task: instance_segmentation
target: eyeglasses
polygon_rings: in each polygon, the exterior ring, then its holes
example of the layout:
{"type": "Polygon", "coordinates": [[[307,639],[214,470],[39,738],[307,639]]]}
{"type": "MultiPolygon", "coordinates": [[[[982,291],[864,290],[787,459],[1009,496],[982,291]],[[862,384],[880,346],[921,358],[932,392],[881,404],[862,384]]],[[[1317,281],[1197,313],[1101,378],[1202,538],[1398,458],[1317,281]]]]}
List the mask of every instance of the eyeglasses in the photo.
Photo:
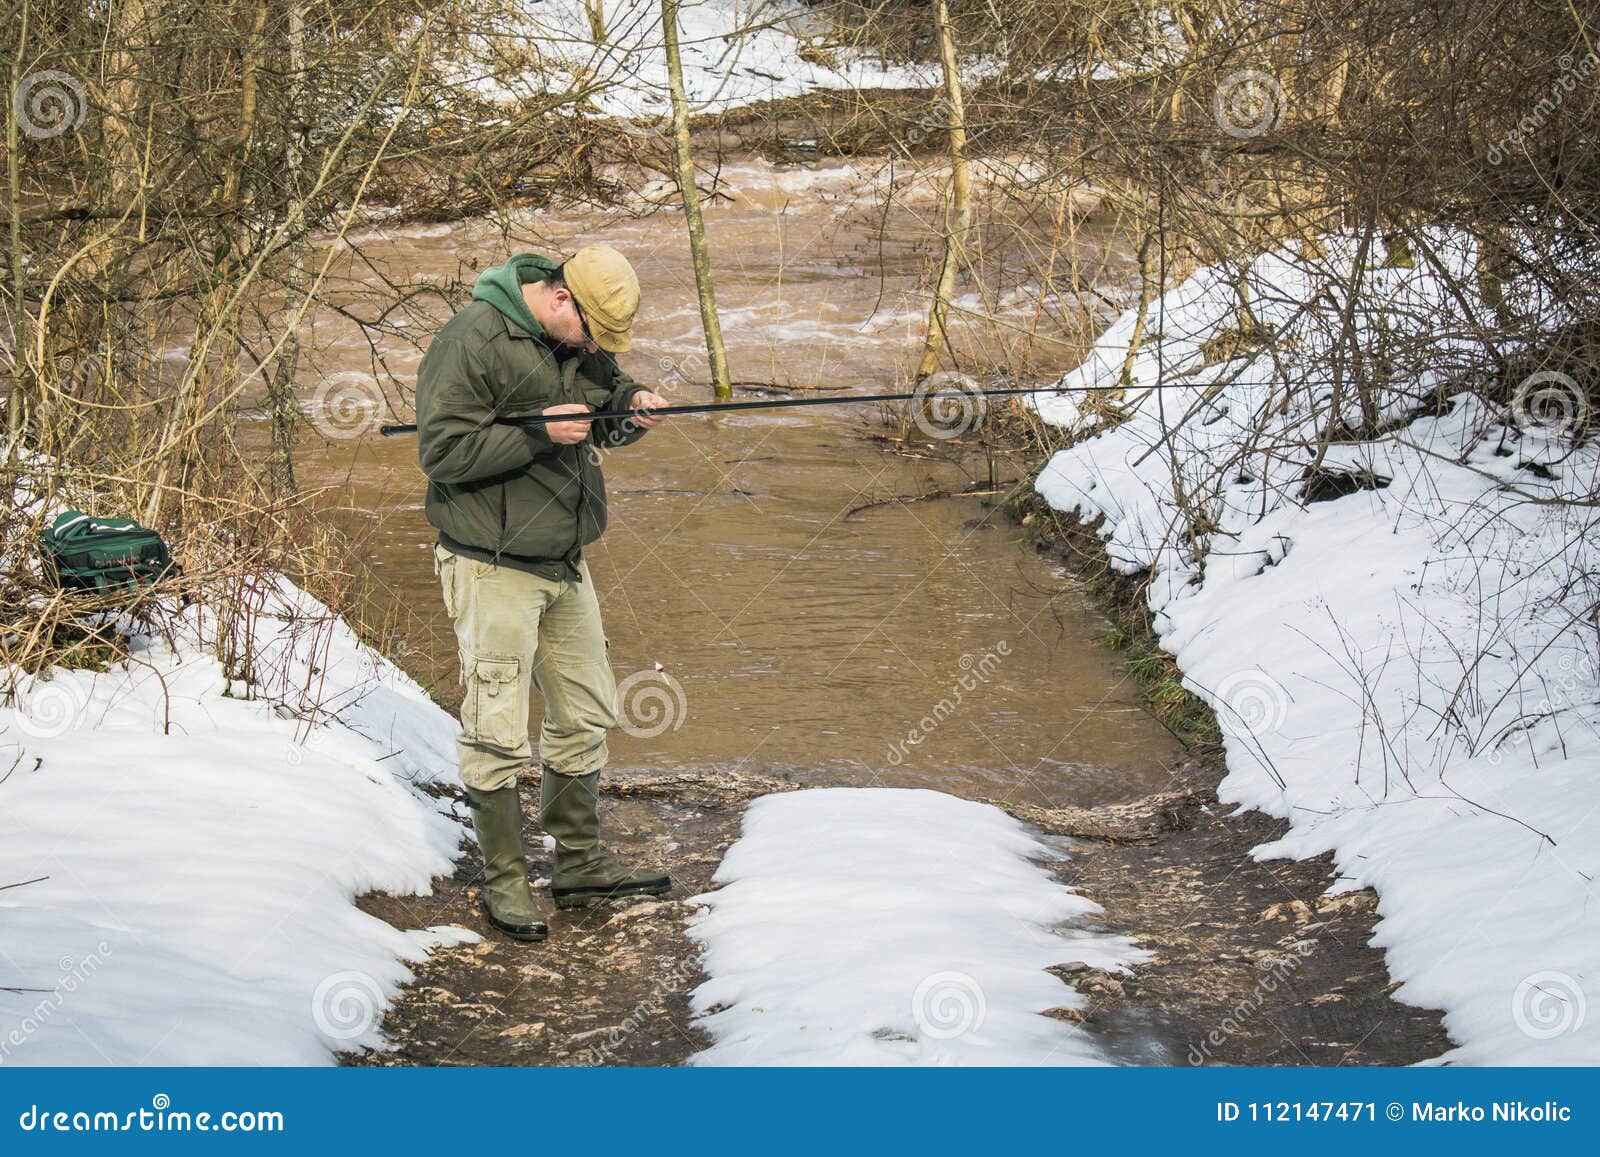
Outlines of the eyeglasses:
{"type": "Polygon", "coordinates": [[[594,340],[588,326],[586,318],[575,294],[571,294],[569,289],[569,295],[575,311],[580,321],[581,330],[585,341],[593,343],[594,340]]]}

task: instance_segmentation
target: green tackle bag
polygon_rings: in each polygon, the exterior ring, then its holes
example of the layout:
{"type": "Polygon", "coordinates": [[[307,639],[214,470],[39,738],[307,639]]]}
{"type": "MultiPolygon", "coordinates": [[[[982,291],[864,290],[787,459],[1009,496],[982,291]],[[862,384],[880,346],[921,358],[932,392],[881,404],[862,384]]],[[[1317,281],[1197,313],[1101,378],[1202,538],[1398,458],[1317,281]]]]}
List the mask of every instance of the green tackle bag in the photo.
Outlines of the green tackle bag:
{"type": "Polygon", "coordinates": [[[133,593],[152,584],[175,569],[168,547],[159,534],[132,520],[95,518],[78,511],[66,511],[58,516],[41,538],[41,559],[46,579],[63,589],[111,593],[124,590],[133,593]]]}

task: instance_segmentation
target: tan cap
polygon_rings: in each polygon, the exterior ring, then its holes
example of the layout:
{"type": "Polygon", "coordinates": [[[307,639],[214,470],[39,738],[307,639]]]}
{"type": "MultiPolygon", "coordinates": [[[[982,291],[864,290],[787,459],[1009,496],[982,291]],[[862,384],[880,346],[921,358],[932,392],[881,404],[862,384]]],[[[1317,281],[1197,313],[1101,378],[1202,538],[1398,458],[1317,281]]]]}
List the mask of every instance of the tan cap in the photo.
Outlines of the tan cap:
{"type": "Polygon", "coordinates": [[[640,288],[634,269],[624,256],[614,248],[603,244],[583,247],[564,263],[564,280],[579,304],[591,336],[600,347],[612,353],[626,352],[631,346],[631,327],[640,303],[640,288]]]}

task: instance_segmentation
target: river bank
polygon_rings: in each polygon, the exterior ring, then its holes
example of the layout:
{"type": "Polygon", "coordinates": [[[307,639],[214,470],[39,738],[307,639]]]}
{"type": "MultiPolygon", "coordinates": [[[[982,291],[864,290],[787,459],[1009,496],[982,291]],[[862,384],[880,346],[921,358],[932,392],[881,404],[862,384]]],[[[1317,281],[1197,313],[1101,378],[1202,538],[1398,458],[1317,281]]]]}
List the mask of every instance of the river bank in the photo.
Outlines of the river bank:
{"type": "Polygon", "coordinates": [[[1304,919],[1364,889],[1377,895],[1371,938],[1403,1003],[1438,1009],[1453,1047],[1431,1059],[1438,1064],[1589,1064],[1596,1055],[1584,992],[1595,965],[1593,768],[1597,747],[1592,496],[1600,462],[1588,433],[1584,325],[1487,370],[1458,334],[1493,310],[1459,288],[1481,257],[1474,237],[1442,226],[1428,234],[1434,264],[1363,266],[1357,235],[1326,235],[1313,250],[1289,245],[1236,266],[1205,267],[1151,305],[1160,330],[1141,346],[1134,313],[1120,317],[1055,394],[1034,399],[1052,454],[1032,486],[1052,508],[1091,527],[1102,584],[1129,583],[1169,658],[1158,682],[1211,708],[1226,764],[1207,783],[1234,816],[1271,816],[1249,854],[1264,865],[1334,863],[1327,896],[1304,919]],[[1363,383],[1358,398],[1340,388],[1352,344],[1374,357],[1405,347],[1404,371],[1363,383]],[[1265,336],[1243,348],[1220,341],[1244,293],[1265,336]]]}
{"type": "Polygon", "coordinates": [[[1075,838],[1072,879],[1105,907],[1104,927],[1134,936],[1157,955],[1128,976],[1071,977],[1096,1002],[1084,1023],[1119,1032],[1156,1020],[1182,1047],[1167,1064],[1293,1065],[1410,1064],[1439,1055],[1450,1046],[1438,1012],[1397,1003],[1382,951],[1371,946],[1377,918],[1377,895],[1371,888],[1326,895],[1340,880],[1330,854],[1298,860],[1257,861],[1251,849],[1282,837],[1289,824],[1259,812],[1219,805],[1216,790],[1227,770],[1212,710],[1190,694],[1174,692],[1174,665],[1152,632],[1139,578],[1115,573],[1094,530],[1056,510],[1030,486],[1007,508],[1034,548],[1073,570],[1117,625],[1113,638],[1130,663],[1156,673],[1142,679],[1151,709],[1182,727],[1188,756],[1173,770],[1170,787],[1128,804],[1096,809],[1015,809],[1015,814],[1043,829],[1075,838]]]}

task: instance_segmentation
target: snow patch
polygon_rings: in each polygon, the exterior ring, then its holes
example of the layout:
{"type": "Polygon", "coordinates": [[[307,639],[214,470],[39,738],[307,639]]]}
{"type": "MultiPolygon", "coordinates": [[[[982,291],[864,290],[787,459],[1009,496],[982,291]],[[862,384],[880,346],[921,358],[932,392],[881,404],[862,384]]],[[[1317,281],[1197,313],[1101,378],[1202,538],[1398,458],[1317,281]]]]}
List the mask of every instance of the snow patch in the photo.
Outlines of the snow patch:
{"type": "MultiPolygon", "coordinates": [[[[501,104],[525,103],[558,91],[585,91],[593,110],[603,115],[646,119],[666,116],[670,109],[661,9],[656,0],[616,0],[605,5],[606,33],[597,45],[582,0],[524,0],[508,28],[468,38],[478,65],[458,68],[460,81],[484,99],[501,104]]],[[[937,88],[943,81],[938,63],[888,64],[841,43],[827,20],[793,0],[691,0],[679,6],[679,43],[685,93],[695,112],[714,111],[821,90],[937,88]]],[[[962,74],[971,83],[997,72],[1002,62],[991,58],[973,58],[963,63],[962,74]]]]}
{"type": "Polygon", "coordinates": [[[1117,971],[1148,956],[1126,939],[1070,927],[1100,906],[1059,883],[1035,861],[1051,854],[1019,821],[996,808],[927,789],[810,789],[761,797],[748,806],[740,839],[730,847],[713,880],[724,886],[689,901],[704,908],[689,923],[710,978],[693,993],[693,1007],[715,1044],[690,1059],[696,1065],[1080,1065],[1108,1063],[1086,1031],[1042,1014],[1049,1009],[1082,1009],[1089,1002],[1044,969],[1073,961],[1117,971]]]}
{"type": "Polygon", "coordinates": [[[22,885],[1,890],[0,1065],[297,1065],[330,1063],[339,1050],[385,1046],[378,1026],[390,1001],[433,946],[476,940],[475,933],[448,927],[403,931],[357,909],[351,900],[368,890],[427,896],[432,876],[450,872],[464,827],[423,785],[455,782],[454,720],[327,609],[284,580],[262,592],[243,635],[253,640],[252,682],[229,679],[215,655],[216,623],[200,606],[185,609],[170,638],[154,632],[134,636],[132,659],[105,672],[59,670],[38,679],[16,673],[15,705],[0,708],[0,882],[22,885]]]}

